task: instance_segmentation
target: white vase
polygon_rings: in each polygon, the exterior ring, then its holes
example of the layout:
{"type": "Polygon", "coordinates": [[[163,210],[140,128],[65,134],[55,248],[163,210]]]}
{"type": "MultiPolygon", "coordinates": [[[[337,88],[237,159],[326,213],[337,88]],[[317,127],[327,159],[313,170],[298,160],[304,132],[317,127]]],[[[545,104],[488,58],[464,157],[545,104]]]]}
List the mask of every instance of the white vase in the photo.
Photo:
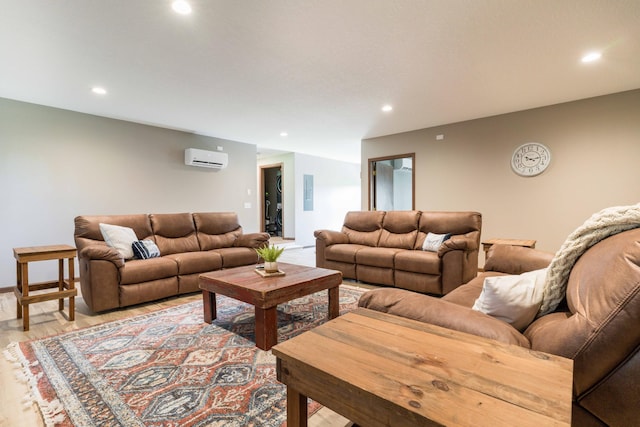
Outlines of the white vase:
{"type": "Polygon", "coordinates": [[[275,262],[265,262],[264,264],[264,268],[265,272],[270,273],[274,273],[279,271],[278,269],[278,265],[277,261],[273,261],[275,262]]]}

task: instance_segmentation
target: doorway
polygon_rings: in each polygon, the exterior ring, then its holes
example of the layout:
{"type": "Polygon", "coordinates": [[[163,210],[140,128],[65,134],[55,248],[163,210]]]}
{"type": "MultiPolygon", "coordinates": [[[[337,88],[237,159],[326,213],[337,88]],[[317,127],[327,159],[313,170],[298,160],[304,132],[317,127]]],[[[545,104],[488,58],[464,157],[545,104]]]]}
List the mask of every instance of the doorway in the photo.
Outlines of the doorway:
{"type": "Polygon", "coordinates": [[[369,159],[369,210],[411,210],[415,209],[415,176],[414,171],[415,157],[415,153],[398,155],[380,158],[369,159]]]}
{"type": "Polygon", "coordinates": [[[261,231],[266,232],[273,237],[283,237],[283,190],[283,178],[282,174],[283,170],[283,163],[270,165],[260,167],[261,189],[261,231]]]}

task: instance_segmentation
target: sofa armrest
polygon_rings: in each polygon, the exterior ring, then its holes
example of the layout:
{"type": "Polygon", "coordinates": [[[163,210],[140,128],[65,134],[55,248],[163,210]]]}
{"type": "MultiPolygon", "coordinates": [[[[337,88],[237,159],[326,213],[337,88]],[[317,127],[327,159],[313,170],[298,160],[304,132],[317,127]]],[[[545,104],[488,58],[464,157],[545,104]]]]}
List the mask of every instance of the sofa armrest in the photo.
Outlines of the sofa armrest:
{"type": "Polygon", "coordinates": [[[268,233],[261,232],[259,233],[254,233],[240,234],[234,242],[234,247],[245,247],[252,248],[256,249],[264,246],[268,244],[270,237],[268,233]]]}
{"type": "Polygon", "coordinates": [[[316,239],[324,241],[325,246],[329,246],[335,244],[345,244],[349,243],[349,239],[348,235],[342,232],[329,230],[317,230],[313,233],[316,239]]]}
{"type": "Polygon", "coordinates": [[[477,240],[477,232],[472,232],[462,235],[454,235],[442,243],[438,251],[438,256],[443,257],[445,253],[456,250],[471,251],[478,250],[479,246],[477,240]]]}
{"type": "Polygon", "coordinates": [[[120,268],[124,266],[125,261],[122,255],[115,249],[109,246],[103,245],[90,245],[80,250],[79,254],[79,258],[85,258],[89,260],[100,260],[109,261],[115,264],[116,267],[120,268]]]}
{"type": "Polygon", "coordinates": [[[365,292],[359,300],[358,306],[387,313],[462,332],[528,348],[531,346],[528,339],[509,324],[480,312],[451,302],[407,290],[388,288],[382,288],[365,292]]]}
{"type": "Polygon", "coordinates": [[[487,259],[484,266],[484,271],[493,271],[516,275],[529,271],[537,270],[547,267],[555,255],[553,254],[534,249],[523,247],[499,244],[500,245],[493,245],[489,251],[487,259]]]}

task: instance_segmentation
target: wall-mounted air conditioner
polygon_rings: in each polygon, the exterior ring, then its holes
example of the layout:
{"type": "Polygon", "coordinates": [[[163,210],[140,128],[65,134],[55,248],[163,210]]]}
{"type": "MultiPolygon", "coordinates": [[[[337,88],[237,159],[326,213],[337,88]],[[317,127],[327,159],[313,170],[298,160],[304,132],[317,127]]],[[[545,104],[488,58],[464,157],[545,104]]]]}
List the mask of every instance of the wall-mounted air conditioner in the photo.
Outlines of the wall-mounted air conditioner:
{"type": "Polygon", "coordinates": [[[401,158],[393,160],[393,165],[395,170],[400,170],[411,171],[412,169],[412,159],[410,158],[401,158]]]}
{"type": "Polygon", "coordinates": [[[217,169],[222,169],[228,167],[228,154],[223,152],[211,151],[193,148],[185,149],[185,163],[186,165],[203,167],[217,169]]]}

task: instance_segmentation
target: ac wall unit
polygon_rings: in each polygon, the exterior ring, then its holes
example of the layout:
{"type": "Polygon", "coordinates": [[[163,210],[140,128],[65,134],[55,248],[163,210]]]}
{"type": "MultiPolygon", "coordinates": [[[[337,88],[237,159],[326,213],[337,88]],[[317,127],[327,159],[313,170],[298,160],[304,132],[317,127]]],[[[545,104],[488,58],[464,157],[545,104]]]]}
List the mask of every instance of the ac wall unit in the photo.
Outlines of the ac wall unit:
{"type": "Polygon", "coordinates": [[[410,158],[403,158],[399,159],[394,159],[393,164],[395,170],[400,170],[411,171],[412,169],[412,159],[410,158]]]}
{"type": "Polygon", "coordinates": [[[228,167],[228,154],[223,152],[211,151],[193,148],[185,149],[185,163],[186,165],[218,169],[222,169],[228,167]]]}

